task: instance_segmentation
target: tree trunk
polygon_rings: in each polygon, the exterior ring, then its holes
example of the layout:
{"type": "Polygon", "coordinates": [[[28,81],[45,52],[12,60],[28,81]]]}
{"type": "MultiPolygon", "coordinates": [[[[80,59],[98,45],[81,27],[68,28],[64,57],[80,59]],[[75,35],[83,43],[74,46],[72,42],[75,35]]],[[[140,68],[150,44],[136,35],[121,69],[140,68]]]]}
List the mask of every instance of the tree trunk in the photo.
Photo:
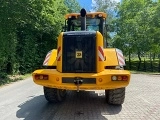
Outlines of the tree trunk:
{"type": "Polygon", "coordinates": [[[130,48],[129,51],[129,68],[131,71],[131,57],[130,48]]]}
{"type": "Polygon", "coordinates": [[[146,72],[146,62],[144,58],[144,62],[143,71],[146,72]]]}
{"type": "Polygon", "coordinates": [[[151,59],[150,63],[150,67],[152,73],[153,71],[153,63],[151,59]]]}
{"type": "Polygon", "coordinates": [[[138,51],[138,58],[139,60],[137,70],[140,70],[141,60],[140,51],[138,51]]]}
{"type": "Polygon", "coordinates": [[[152,56],[151,52],[150,51],[150,62],[152,59],[151,55],[152,56]]]}
{"type": "Polygon", "coordinates": [[[6,65],[6,73],[8,74],[12,74],[13,70],[13,65],[11,57],[12,56],[8,56],[8,61],[6,65]]]}
{"type": "Polygon", "coordinates": [[[160,73],[160,57],[159,60],[159,70],[158,70],[160,73]]]}
{"type": "Polygon", "coordinates": [[[153,57],[152,58],[154,62],[155,58],[156,54],[154,52],[153,54],[153,57]]]}

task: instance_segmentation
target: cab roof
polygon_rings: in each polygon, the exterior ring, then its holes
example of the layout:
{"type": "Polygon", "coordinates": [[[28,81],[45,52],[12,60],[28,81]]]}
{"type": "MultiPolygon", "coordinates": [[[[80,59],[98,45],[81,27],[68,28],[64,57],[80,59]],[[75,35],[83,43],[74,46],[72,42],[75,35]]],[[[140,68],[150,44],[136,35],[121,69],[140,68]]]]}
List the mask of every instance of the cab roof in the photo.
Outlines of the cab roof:
{"type": "MultiPolygon", "coordinates": [[[[87,14],[86,12],[86,17],[94,18],[97,17],[101,17],[106,18],[107,16],[107,14],[103,12],[88,12],[87,14]]],[[[65,17],[65,19],[72,18],[72,17],[79,18],[80,17],[80,13],[69,13],[71,14],[66,14],[65,17]]]]}

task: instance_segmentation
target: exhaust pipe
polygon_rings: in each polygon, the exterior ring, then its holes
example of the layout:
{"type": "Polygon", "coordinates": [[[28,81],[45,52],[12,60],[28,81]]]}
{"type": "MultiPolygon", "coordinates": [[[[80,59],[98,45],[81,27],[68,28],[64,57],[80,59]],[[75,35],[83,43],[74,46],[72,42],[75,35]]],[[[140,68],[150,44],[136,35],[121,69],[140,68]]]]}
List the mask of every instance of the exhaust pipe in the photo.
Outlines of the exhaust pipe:
{"type": "Polygon", "coordinates": [[[86,11],[83,7],[80,12],[81,18],[81,30],[84,30],[85,32],[86,28],[86,11]]]}

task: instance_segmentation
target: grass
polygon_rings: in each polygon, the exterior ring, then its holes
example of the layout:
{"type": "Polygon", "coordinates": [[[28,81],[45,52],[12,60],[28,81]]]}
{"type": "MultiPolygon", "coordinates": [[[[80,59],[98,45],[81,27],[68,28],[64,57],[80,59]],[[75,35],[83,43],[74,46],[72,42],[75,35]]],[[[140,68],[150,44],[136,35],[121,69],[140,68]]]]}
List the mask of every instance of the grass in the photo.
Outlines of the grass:
{"type": "Polygon", "coordinates": [[[31,74],[27,74],[23,75],[6,75],[8,76],[2,79],[1,77],[0,80],[0,86],[1,86],[14,82],[18,81],[23,80],[31,76],[31,74]]]}

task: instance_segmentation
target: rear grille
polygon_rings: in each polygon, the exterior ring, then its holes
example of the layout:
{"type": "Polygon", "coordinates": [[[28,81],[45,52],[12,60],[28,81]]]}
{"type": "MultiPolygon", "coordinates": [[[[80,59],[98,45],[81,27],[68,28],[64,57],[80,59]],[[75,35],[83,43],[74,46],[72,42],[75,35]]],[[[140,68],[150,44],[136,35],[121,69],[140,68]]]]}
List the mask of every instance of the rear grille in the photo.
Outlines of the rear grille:
{"type": "Polygon", "coordinates": [[[95,73],[96,71],[96,32],[90,32],[85,31],[81,32],[68,32],[64,33],[63,38],[63,53],[62,68],[62,72],[65,73],[69,72],[70,73],[95,73]]]}

